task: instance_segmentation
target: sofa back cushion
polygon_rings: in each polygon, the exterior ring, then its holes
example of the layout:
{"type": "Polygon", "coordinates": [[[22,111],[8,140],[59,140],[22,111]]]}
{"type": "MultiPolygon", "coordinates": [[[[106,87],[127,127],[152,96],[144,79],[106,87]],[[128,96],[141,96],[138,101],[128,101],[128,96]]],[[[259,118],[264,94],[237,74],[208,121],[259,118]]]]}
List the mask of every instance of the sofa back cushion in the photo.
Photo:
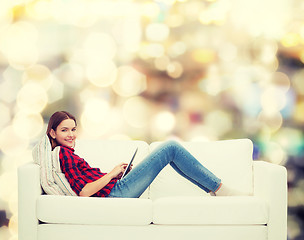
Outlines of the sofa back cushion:
{"type": "MultiPolygon", "coordinates": [[[[244,193],[244,195],[249,195],[253,193],[253,178],[252,169],[253,159],[252,161],[253,145],[250,139],[238,139],[236,140],[230,140],[206,142],[181,142],[182,145],[207,168],[223,181],[223,183],[244,193]]],[[[153,200],[163,197],[174,196],[210,196],[198,187],[187,180],[174,171],[169,164],[160,173],[151,185],[150,188],[150,198],[153,200]]],[[[153,151],[161,142],[155,142],[150,145],[150,150],[153,151]]]]}
{"type": "MultiPolygon", "coordinates": [[[[146,142],[142,141],[136,141],[114,140],[93,140],[79,139],[76,143],[75,150],[75,154],[84,159],[88,162],[91,167],[95,167],[100,168],[101,172],[106,173],[110,172],[115,166],[123,162],[128,163],[131,159],[137,147],[138,147],[138,151],[134,159],[133,164],[134,168],[144,157],[148,155],[149,151],[149,146],[146,142]]],[[[148,190],[143,193],[142,198],[148,198],[148,190]]]]}

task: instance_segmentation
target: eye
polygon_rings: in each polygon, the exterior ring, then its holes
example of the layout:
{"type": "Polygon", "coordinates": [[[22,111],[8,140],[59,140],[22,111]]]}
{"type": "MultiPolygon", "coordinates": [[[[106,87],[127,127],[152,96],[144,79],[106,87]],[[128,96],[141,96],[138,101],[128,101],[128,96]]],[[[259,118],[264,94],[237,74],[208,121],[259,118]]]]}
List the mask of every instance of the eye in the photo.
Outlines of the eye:
{"type": "Polygon", "coordinates": [[[72,131],[76,131],[78,129],[74,128],[73,127],[72,131]]]}

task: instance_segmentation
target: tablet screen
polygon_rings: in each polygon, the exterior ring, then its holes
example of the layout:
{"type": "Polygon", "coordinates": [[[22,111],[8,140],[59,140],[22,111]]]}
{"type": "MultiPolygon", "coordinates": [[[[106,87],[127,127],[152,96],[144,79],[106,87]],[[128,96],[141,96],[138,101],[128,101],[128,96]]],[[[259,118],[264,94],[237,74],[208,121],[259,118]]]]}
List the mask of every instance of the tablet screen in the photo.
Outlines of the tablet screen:
{"type": "Polygon", "coordinates": [[[129,163],[122,176],[121,179],[126,175],[127,175],[130,170],[130,168],[135,157],[137,153],[138,149],[138,147],[137,147],[134,153],[132,158],[129,163]]]}

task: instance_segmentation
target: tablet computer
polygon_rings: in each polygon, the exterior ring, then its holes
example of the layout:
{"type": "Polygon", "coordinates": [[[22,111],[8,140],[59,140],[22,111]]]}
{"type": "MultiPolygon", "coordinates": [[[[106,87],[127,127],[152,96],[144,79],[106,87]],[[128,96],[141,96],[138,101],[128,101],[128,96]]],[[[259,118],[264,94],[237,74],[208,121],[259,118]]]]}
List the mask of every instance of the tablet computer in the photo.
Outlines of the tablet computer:
{"type": "Polygon", "coordinates": [[[126,176],[129,172],[133,161],[137,153],[138,149],[138,147],[137,147],[133,155],[133,156],[130,161],[121,178],[121,179],[125,177],[123,176],[126,176]]]}

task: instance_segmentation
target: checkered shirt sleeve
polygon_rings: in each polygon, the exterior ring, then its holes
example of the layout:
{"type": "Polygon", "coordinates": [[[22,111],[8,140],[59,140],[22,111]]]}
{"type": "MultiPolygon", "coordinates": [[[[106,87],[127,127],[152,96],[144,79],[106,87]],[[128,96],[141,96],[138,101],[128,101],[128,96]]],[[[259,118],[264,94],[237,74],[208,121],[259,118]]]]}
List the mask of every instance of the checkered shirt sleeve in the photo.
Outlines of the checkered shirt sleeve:
{"type": "MultiPolygon", "coordinates": [[[[85,160],[74,153],[74,149],[69,147],[61,146],[59,156],[61,168],[62,171],[65,175],[72,188],[78,196],[85,184],[98,180],[105,175],[107,173],[102,173],[99,168],[91,168],[89,164],[85,160]]],[[[108,196],[118,179],[112,179],[107,185],[92,196],[104,197],[108,196]]]]}

